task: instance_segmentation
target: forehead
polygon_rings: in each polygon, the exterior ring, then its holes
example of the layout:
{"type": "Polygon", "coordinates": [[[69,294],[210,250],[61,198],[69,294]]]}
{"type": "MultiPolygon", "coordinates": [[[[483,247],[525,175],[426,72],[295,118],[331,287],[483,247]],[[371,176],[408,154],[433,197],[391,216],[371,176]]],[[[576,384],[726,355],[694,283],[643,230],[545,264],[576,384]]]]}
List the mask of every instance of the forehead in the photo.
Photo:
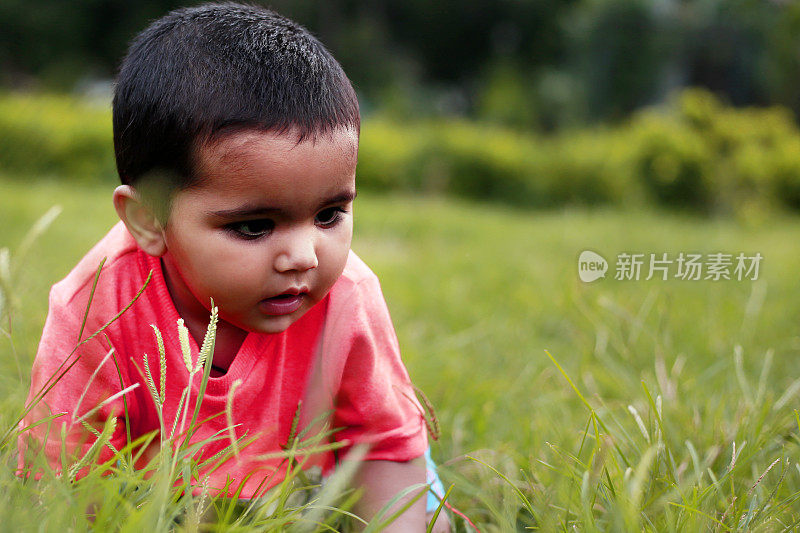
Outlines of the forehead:
{"type": "Polygon", "coordinates": [[[274,187],[282,182],[288,186],[293,184],[300,186],[302,182],[310,181],[321,187],[327,180],[333,185],[354,177],[358,148],[358,132],[351,128],[339,128],[326,133],[299,141],[297,131],[290,130],[282,134],[270,131],[248,130],[232,132],[204,144],[196,151],[195,164],[199,179],[198,188],[231,189],[251,188],[259,180],[271,182],[274,187]]]}

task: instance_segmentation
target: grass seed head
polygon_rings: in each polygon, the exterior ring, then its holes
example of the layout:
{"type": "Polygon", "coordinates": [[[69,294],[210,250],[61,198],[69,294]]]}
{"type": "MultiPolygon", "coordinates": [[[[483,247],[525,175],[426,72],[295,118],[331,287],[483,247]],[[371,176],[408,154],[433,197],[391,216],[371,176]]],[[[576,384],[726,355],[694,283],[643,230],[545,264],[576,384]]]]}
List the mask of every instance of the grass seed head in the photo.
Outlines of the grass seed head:
{"type": "Polygon", "coordinates": [[[188,329],[184,325],[184,321],[181,317],[177,322],[178,332],[184,363],[189,373],[192,373],[193,367],[191,357],[191,352],[188,329]]]}

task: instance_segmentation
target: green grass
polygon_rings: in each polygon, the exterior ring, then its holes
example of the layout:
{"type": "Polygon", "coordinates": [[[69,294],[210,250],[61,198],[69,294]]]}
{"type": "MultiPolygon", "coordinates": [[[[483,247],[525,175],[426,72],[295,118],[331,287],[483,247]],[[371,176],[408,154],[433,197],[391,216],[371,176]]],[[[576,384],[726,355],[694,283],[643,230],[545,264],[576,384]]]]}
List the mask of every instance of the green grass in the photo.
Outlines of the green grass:
{"type": "MultiPolygon", "coordinates": [[[[364,194],[356,202],[356,234],[353,247],[380,277],[409,371],[437,408],[443,435],[433,448],[446,484],[455,483],[451,500],[484,531],[504,531],[533,526],[541,529],[689,531],[706,530],[792,531],[800,520],[797,403],[800,338],[800,255],[795,252],[800,219],[778,216],[744,222],[728,219],[706,219],[671,213],[571,210],[530,212],[449,200],[364,194]],[[595,250],[612,262],[618,253],[760,252],[764,257],[759,281],[615,281],[611,270],[607,279],[584,285],[577,277],[577,257],[583,249],[595,250]]],[[[64,212],[35,244],[14,281],[18,307],[11,321],[13,347],[7,338],[0,339],[2,417],[3,429],[27,393],[27,376],[46,311],[48,287],[63,276],[116,219],[108,190],[34,181],[0,180],[0,245],[14,252],[30,225],[54,204],[61,204],[64,212]]],[[[0,516],[18,516],[20,512],[0,505],[0,516]]],[[[34,492],[18,496],[35,501],[34,492]]]]}

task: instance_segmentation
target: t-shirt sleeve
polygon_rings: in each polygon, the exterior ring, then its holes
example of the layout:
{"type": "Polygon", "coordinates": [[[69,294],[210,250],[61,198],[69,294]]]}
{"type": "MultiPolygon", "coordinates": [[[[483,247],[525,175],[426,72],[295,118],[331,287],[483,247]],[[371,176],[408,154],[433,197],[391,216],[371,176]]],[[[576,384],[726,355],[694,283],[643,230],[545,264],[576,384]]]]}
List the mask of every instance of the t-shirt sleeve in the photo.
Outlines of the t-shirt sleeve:
{"type": "Polygon", "coordinates": [[[366,443],[370,446],[365,459],[370,460],[406,461],[421,456],[427,447],[425,422],[408,374],[401,360],[398,342],[377,278],[373,276],[358,282],[345,302],[343,316],[335,317],[344,341],[338,345],[346,351],[339,389],[335,398],[334,428],[344,428],[336,434],[336,441],[347,441],[351,444],[366,443]]]}
{"type": "Polygon", "coordinates": [[[74,302],[80,298],[65,299],[59,296],[56,286],[51,290],[48,314],[31,374],[31,386],[26,405],[33,403],[33,407],[22,420],[19,427],[24,430],[19,434],[19,466],[21,475],[35,463],[35,456],[41,451],[50,467],[57,472],[72,466],[84,456],[99,438],[85,427],[81,418],[101,434],[109,418],[115,418],[116,425],[107,444],[100,443],[98,462],[104,462],[113,455],[112,448],[122,449],[126,442],[126,434],[123,397],[119,393],[123,388],[125,367],[114,363],[115,354],[106,335],[102,334],[89,338],[101,325],[90,317],[82,335],[83,343],[78,340],[83,322],[83,310],[74,302]],[[51,415],[62,415],[44,423],[36,424],[51,415]],[[40,391],[46,391],[42,397],[40,391]]]}

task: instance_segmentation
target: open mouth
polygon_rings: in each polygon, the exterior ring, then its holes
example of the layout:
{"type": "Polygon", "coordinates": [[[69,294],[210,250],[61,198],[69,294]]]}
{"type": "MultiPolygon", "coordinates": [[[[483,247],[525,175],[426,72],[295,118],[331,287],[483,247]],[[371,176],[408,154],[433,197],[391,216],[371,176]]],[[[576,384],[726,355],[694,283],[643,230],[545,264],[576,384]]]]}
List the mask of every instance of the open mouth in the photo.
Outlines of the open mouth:
{"type": "Polygon", "coordinates": [[[302,306],[305,296],[304,292],[299,294],[282,294],[262,300],[259,304],[261,311],[269,315],[278,316],[292,313],[302,306]]]}

